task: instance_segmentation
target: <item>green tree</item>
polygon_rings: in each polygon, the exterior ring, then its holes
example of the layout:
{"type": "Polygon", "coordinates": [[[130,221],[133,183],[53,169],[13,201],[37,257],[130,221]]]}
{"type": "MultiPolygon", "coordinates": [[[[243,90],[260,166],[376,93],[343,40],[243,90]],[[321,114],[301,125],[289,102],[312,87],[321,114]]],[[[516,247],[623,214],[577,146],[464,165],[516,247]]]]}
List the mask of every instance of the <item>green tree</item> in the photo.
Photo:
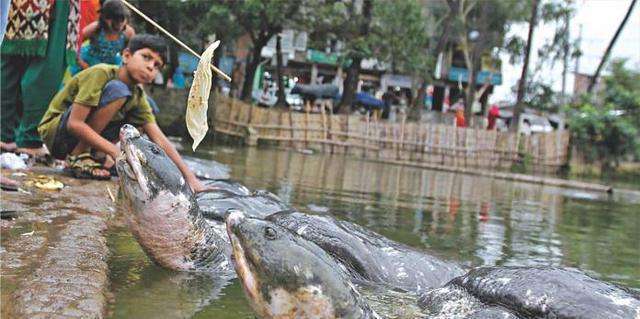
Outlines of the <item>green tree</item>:
{"type": "Polygon", "coordinates": [[[577,40],[571,40],[569,36],[569,26],[570,20],[575,12],[575,8],[571,2],[548,2],[543,4],[540,10],[540,17],[541,23],[554,28],[554,35],[539,48],[537,53],[538,59],[537,63],[534,69],[529,71],[526,82],[524,84],[524,94],[522,97],[522,104],[530,108],[547,111],[557,112],[567,101],[566,90],[566,76],[568,69],[569,59],[578,57],[581,53],[578,45],[577,40]],[[553,69],[558,61],[562,62],[562,91],[560,94],[554,91],[551,84],[546,77],[542,77],[541,72],[544,65],[553,69]]]}
{"type": "MultiPolygon", "coordinates": [[[[640,123],[640,72],[629,70],[624,67],[625,60],[617,60],[612,62],[610,69],[611,74],[604,78],[606,88],[600,105],[596,105],[586,102],[569,111],[571,115],[569,122],[573,140],[578,149],[588,162],[599,162],[603,173],[618,167],[620,161],[630,156],[640,157],[640,145],[637,141],[639,136],[638,127],[640,123]]],[[[590,100],[588,96],[585,100],[590,100]]]]}
{"type": "Polygon", "coordinates": [[[468,81],[465,91],[465,116],[470,117],[473,104],[480,97],[476,95],[476,81],[477,75],[481,69],[481,57],[495,48],[504,48],[515,44],[506,40],[506,34],[511,24],[524,21],[528,17],[527,13],[531,12],[531,3],[520,1],[478,0],[454,0],[454,6],[458,10],[455,18],[453,31],[456,36],[457,43],[462,50],[468,73],[468,81]]]}
{"type": "Polygon", "coordinates": [[[435,64],[438,56],[444,49],[450,34],[452,10],[451,11],[452,0],[446,2],[430,1],[426,3],[415,0],[405,1],[387,1],[378,3],[374,9],[374,20],[372,33],[377,44],[374,55],[379,61],[388,63],[391,72],[410,75],[419,82],[414,83],[414,87],[419,87],[414,99],[414,110],[418,111],[422,105],[428,83],[432,81],[435,64]]]}
{"type": "Polygon", "coordinates": [[[215,5],[217,11],[228,13],[232,18],[232,23],[236,23],[241,27],[242,31],[248,35],[252,44],[251,53],[245,71],[245,78],[241,95],[241,100],[250,101],[253,87],[253,80],[257,68],[260,62],[261,51],[272,37],[282,32],[285,22],[300,14],[300,9],[305,6],[304,1],[272,0],[267,1],[255,0],[222,0],[219,4],[215,5]]]}
{"type": "Polygon", "coordinates": [[[378,44],[374,54],[380,61],[388,62],[392,73],[416,73],[416,67],[421,67],[426,60],[426,49],[429,42],[427,26],[422,10],[422,5],[416,0],[408,0],[404,1],[387,1],[378,3],[374,9],[374,20],[371,31],[372,41],[378,44]]]}
{"type": "Polygon", "coordinates": [[[604,94],[604,103],[614,105],[616,109],[624,112],[624,116],[630,120],[636,128],[640,127],[640,72],[629,69],[625,67],[626,63],[626,59],[618,59],[612,61],[609,67],[610,75],[604,78],[605,87],[604,94]]]}
{"type": "MultiPolygon", "coordinates": [[[[372,56],[372,48],[375,44],[374,37],[371,36],[374,8],[374,0],[354,1],[336,1],[327,0],[323,1],[311,2],[309,9],[313,14],[309,26],[313,46],[323,48],[329,42],[342,43],[340,65],[347,65],[347,75],[344,81],[342,98],[338,107],[340,113],[348,113],[354,99],[362,60],[372,56]]],[[[375,2],[378,4],[383,2],[375,2]]]]}
{"type": "MultiPolygon", "coordinates": [[[[521,80],[513,89],[514,94],[521,93],[520,99],[518,103],[521,108],[526,107],[540,110],[556,112],[566,103],[566,76],[570,58],[576,58],[581,54],[577,40],[571,40],[569,33],[570,20],[576,11],[573,1],[542,1],[540,5],[538,16],[540,23],[553,28],[554,32],[552,37],[545,41],[537,51],[537,62],[534,68],[527,70],[525,80],[521,80]],[[555,92],[552,88],[552,84],[547,77],[541,77],[542,67],[550,67],[552,70],[559,61],[562,63],[562,93],[555,92]],[[522,83],[522,92],[517,91],[522,83]]],[[[509,63],[515,64],[523,60],[526,55],[525,48],[528,42],[515,34],[508,38],[504,48],[510,56],[509,63]]]]}

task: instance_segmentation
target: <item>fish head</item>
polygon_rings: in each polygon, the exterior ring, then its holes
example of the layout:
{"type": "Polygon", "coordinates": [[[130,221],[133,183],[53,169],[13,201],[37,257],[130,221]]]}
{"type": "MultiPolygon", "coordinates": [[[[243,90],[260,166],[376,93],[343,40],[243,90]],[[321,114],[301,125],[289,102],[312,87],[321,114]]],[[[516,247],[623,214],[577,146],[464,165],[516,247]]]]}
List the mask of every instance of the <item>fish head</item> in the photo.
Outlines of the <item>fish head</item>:
{"type": "Polygon", "coordinates": [[[226,218],[227,232],[231,241],[235,268],[252,307],[260,318],[369,318],[374,314],[362,300],[342,269],[318,246],[271,222],[245,216],[241,211],[231,211],[226,218]]]}
{"type": "Polygon", "coordinates": [[[120,178],[120,183],[128,199],[136,204],[141,205],[150,201],[160,193],[166,191],[175,195],[182,194],[187,198],[191,197],[192,193],[182,174],[175,164],[162,148],[141,135],[139,131],[133,126],[126,124],[120,130],[121,153],[116,160],[116,169],[120,178]]]}

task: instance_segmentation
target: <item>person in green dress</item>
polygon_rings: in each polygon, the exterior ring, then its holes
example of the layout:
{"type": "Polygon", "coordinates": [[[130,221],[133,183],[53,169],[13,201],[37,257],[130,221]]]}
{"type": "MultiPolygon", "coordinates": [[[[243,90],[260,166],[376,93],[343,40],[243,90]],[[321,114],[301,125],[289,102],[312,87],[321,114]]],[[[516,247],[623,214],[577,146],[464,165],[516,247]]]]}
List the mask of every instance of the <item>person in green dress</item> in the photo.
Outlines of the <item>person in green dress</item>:
{"type": "Polygon", "coordinates": [[[11,1],[6,32],[0,48],[0,65],[1,97],[0,112],[1,125],[0,148],[4,151],[23,153],[33,157],[40,158],[48,154],[37,131],[37,127],[51,100],[60,86],[67,63],[75,60],[79,13],[79,0],[63,1],[48,1],[27,0],[23,1],[11,1]]]}

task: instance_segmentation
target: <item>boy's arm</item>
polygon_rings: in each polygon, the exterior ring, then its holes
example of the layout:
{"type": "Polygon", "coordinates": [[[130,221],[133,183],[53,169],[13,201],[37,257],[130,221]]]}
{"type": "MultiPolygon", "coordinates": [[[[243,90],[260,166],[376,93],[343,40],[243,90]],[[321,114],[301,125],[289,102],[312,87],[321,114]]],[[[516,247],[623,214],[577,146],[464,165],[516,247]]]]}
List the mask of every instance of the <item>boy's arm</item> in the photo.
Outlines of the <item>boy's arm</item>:
{"type": "Polygon", "coordinates": [[[73,102],[67,125],[67,129],[78,138],[79,142],[90,145],[95,149],[103,152],[115,159],[120,150],[111,142],[103,138],[96,130],[102,131],[111,120],[117,111],[124,103],[125,98],[115,100],[101,108],[95,111],[87,123],[87,118],[94,108],[78,103],[73,102]]]}
{"type": "Polygon", "coordinates": [[[199,192],[205,190],[204,186],[197,178],[184,162],[180,155],[155,122],[150,122],[143,125],[143,128],[145,132],[153,142],[157,143],[167,154],[177,166],[194,192],[199,192]]]}

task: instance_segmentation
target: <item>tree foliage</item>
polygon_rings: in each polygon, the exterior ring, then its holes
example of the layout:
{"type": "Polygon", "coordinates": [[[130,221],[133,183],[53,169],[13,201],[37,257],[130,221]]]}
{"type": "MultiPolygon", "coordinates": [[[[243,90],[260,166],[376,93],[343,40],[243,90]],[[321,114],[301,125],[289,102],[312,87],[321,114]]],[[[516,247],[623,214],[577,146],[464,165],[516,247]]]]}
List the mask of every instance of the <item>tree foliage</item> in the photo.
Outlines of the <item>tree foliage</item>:
{"type": "MultiPolygon", "coordinates": [[[[611,74],[604,79],[606,86],[603,97],[597,106],[589,102],[580,103],[575,109],[569,110],[571,116],[569,122],[574,143],[588,162],[600,162],[604,172],[616,168],[623,159],[631,156],[640,157],[640,145],[637,141],[639,136],[638,128],[640,124],[640,72],[632,71],[624,67],[625,60],[617,60],[612,63],[610,67],[611,74]]],[[[584,100],[594,100],[588,98],[584,100]]]]}
{"type": "MultiPolygon", "coordinates": [[[[577,39],[571,40],[569,36],[569,25],[571,17],[575,14],[575,7],[571,1],[552,1],[543,3],[539,13],[540,23],[553,28],[553,36],[543,43],[537,51],[537,64],[528,72],[523,99],[523,104],[530,108],[545,111],[557,112],[565,102],[565,97],[552,89],[552,84],[548,78],[541,77],[542,68],[546,66],[553,69],[560,60],[566,74],[568,61],[582,55],[577,39]]],[[[524,55],[525,40],[517,36],[512,36],[505,47],[510,56],[509,63],[518,63],[524,55]]],[[[513,86],[514,93],[517,87],[513,86]]]]}
{"type": "Polygon", "coordinates": [[[421,4],[415,0],[408,0],[404,1],[388,1],[378,3],[374,9],[374,21],[372,31],[372,41],[377,44],[375,50],[375,56],[381,61],[387,62],[390,66],[391,72],[396,73],[413,74],[425,71],[434,59],[427,51],[429,42],[428,31],[428,24],[421,4]]]}
{"type": "MultiPolygon", "coordinates": [[[[468,83],[475,84],[477,75],[481,68],[481,56],[495,48],[502,49],[508,44],[515,45],[506,36],[510,26],[515,23],[524,22],[530,13],[530,1],[516,1],[484,0],[451,0],[453,9],[457,12],[453,31],[456,36],[459,46],[463,52],[466,66],[469,73],[468,83]],[[478,34],[476,38],[469,37],[474,33],[478,34]]],[[[476,98],[476,85],[467,85],[465,92],[465,115],[470,116],[472,106],[476,98]]]]}
{"type": "Polygon", "coordinates": [[[274,0],[263,1],[261,0],[221,0],[219,4],[215,6],[215,10],[225,13],[232,17],[232,21],[238,24],[244,33],[248,35],[252,43],[251,54],[245,70],[245,78],[242,90],[241,98],[244,100],[250,100],[253,86],[253,79],[257,68],[260,62],[260,58],[261,52],[271,38],[282,31],[286,23],[301,16],[301,9],[306,3],[302,1],[274,0]]]}

